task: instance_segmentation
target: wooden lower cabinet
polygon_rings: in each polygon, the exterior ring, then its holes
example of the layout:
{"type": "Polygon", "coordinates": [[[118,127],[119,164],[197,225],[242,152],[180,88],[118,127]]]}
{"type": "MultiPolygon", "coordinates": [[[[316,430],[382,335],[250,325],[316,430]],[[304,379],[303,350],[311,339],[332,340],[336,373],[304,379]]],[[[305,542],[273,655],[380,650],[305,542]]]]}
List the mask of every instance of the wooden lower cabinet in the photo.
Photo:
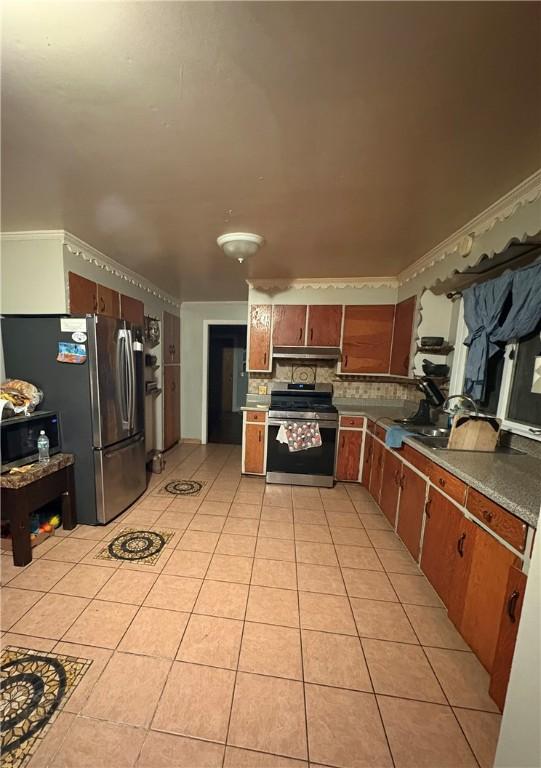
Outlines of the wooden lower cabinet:
{"type": "Polygon", "coordinates": [[[503,711],[510,674],[523,602],[527,579],[526,575],[513,565],[509,570],[506,593],[501,618],[495,655],[491,673],[491,678],[489,692],[494,700],[503,711]]]}
{"type": "Polygon", "coordinates": [[[369,486],[372,463],[373,447],[373,436],[367,431],[365,435],[365,444],[362,471],[362,483],[367,489],[369,486]]]}
{"type": "Polygon", "coordinates": [[[396,519],[399,489],[400,491],[400,482],[402,462],[396,454],[389,450],[384,451],[382,480],[380,498],[380,505],[381,509],[389,521],[394,527],[396,519]]]}
{"type": "Polygon", "coordinates": [[[246,423],[244,437],[244,472],[250,474],[258,474],[260,475],[265,473],[264,459],[265,451],[265,425],[258,423],[246,423]]]}
{"type": "Polygon", "coordinates": [[[382,443],[375,439],[373,439],[372,459],[372,463],[369,486],[369,492],[379,505],[380,500],[381,484],[382,480],[383,464],[384,453],[385,449],[382,443]]]}
{"type": "Polygon", "coordinates": [[[360,459],[362,444],[362,436],[363,434],[361,430],[340,430],[339,437],[336,465],[336,479],[343,481],[358,481],[360,470],[360,459]]]}
{"type": "Polygon", "coordinates": [[[166,450],[179,441],[180,437],[180,366],[174,365],[164,365],[163,389],[164,403],[163,417],[164,427],[164,450],[166,450]]]}
{"type": "Polygon", "coordinates": [[[398,514],[398,521],[397,530],[398,534],[413,557],[418,560],[420,549],[422,525],[425,505],[426,487],[426,480],[404,464],[400,482],[401,490],[398,514]]]}
{"type": "Polygon", "coordinates": [[[465,640],[475,653],[485,668],[490,672],[494,661],[502,613],[506,598],[509,569],[515,561],[515,555],[479,526],[475,526],[476,530],[463,612],[458,627],[465,640]]]}

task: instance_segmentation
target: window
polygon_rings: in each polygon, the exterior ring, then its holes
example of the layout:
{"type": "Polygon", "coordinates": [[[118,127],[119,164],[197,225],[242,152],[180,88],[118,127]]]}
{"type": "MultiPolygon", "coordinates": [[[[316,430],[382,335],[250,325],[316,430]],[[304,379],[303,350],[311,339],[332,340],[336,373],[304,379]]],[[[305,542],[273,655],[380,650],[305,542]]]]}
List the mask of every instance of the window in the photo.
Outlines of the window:
{"type": "MultiPolygon", "coordinates": [[[[487,384],[485,398],[478,405],[482,412],[492,414],[500,418],[504,429],[528,437],[541,440],[541,394],[531,392],[536,357],[541,356],[541,322],[533,333],[517,342],[511,342],[501,346],[501,350],[490,359],[487,372],[487,384]]],[[[463,316],[463,308],[461,305],[458,322],[455,354],[450,389],[451,394],[463,391],[464,377],[467,349],[463,343],[468,333],[463,316]]]]}

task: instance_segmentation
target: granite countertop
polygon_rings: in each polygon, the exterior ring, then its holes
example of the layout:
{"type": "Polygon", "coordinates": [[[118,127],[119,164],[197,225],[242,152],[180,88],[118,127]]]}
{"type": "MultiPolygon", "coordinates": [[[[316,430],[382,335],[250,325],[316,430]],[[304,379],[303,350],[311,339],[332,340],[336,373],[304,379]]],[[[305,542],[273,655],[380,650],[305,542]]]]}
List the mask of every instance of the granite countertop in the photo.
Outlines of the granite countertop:
{"type": "MultiPolygon", "coordinates": [[[[470,451],[448,451],[430,447],[413,436],[409,436],[403,441],[437,464],[447,470],[533,527],[537,527],[541,503],[541,460],[527,454],[490,453],[470,451]]],[[[340,414],[354,415],[364,415],[386,428],[394,424],[394,420],[411,414],[415,409],[415,403],[377,404],[372,405],[366,401],[334,400],[340,414]]]]}
{"type": "Polygon", "coordinates": [[[52,456],[48,462],[35,462],[16,469],[25,471],[15,471],[11,470],[0,476],[0,488],[18,489],[38,480],[59,470],[74,463],[74,455],[66,453],[59,453],[52,456]]]}

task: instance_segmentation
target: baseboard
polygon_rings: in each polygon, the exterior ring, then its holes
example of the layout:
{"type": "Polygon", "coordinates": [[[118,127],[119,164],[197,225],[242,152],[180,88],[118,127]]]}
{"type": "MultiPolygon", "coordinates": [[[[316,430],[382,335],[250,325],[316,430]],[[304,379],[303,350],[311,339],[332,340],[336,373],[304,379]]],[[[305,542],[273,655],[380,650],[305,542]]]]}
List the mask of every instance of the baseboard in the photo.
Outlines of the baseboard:
{"type": "Polygon", "coordinates": [[[202,444],[200,439],[192,438],[182,438],[180,441],[181,444],[193,444],[198,445],[202,444]]]}

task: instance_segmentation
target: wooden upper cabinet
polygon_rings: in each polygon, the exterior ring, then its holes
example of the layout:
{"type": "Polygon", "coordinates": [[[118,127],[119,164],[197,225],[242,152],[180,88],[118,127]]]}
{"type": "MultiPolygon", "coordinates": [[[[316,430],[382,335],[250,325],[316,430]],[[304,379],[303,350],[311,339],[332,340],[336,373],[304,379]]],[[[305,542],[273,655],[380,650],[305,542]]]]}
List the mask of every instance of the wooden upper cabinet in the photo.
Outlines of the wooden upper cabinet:
{"type": "Polygon", "coordinates": [[[360,459],[363,434],[361,430],[340,430],[339,435],[339,441],[337,457],[336,478],[343,481],[358,481],[360,470],[360,459]]]}
{"type": "Polygon", "coordinates": [[[244,448],[244,472],[251,474],[264,474],[265,470],[264,464],[265,442],[265,425],[256,423],[245,423],[244,448]]]}
{"type": "Polygon", "coordinates": [[[504,706],[516,641],[526,586],[527,576],[516,567],[511,567],[509,573],[496,650],[492,668],[489,692],[502,711],[504,706]]]}
{"type": "Polygon", "coordinates": [[[163,336],[162,340],[163,346],[163,360],[164,364],[180,364],[180,318],[165,311],[163,313],[163,336]]]}
{"type": "Polygon", "coordinates": [[[119,292],[97,283],[97,296],[98,314],[106,315],[111,317],[120,318],[120,305],[119,292]]]}
{"type": "Polygon", "coordinates": [[[96,283],[73,272],[68,272],[69,296],[69,302],[70,314],[75,315],[93,314],[97,312],[98,307],[97,298],[97,287],[96,283]]]}
{"type": "Polygon", "coordinates": [[[410,365],[410,358],[415,310],[416,306],[416,297],[414,296],[401,302],[396,305],[394,320],[394,329],[391,354],[390,373],[395,375],[408,376],[410,365]]]}
{"type": "Polygon", "coordinates": [[[515,559],[515,555],[492,536],[476,525],[476,531],[463,613],[459,625],[460,632],[486,669],[490,672],[494,661],[502,613],[505,603],[509,570],[515,559]]]}
{"type": "Polygon", "coordinates": [[[336,347],[340,347],[342,319],[342,305],[310,305],[308,308],[308,323],[306,344],[309,346],[336,347]]]}
{"type": "Polygon", "coordinates": [[[144,323],[144,306],[143,302],[120,293],[120,314],[121,318],[135,325],[143,327],[144,323]]]}
{"type": "Polygon", "coordinates": [[[164,411],[163,415],[164,425],[164,449],[167,449],[179,441],[180,437],[180,366],[168,365],[164,367],[163,383],[164,395],[164,411]]]}
{"type": "Polygon", "coordinates": [[[401,469],[402,463],[399,457],[391,451],[386,450],[383,455],[383,466],[382,481],[380,499],[380,505],[381,509],[391,524],[395,525],[397,510],[398,497],[400,486],[401,469]]]}
{"type": "Polygon", "coordinates": [[[305,336],[307,305],[274,305],[273,310],[273,327],[272,340],[274,346],[296,346],[305,344],[305,336]]]}
{"type": "Polygon", "coordinates": [[[394,305],[372,305],[368,306],[345,306],[341,371],[345,373],[388,373],[389,369],[393,331],[394,305]]]}
{"type": "Polygon", "coordinates": [[[251,305],[250,309],[249,326],[249,344],[248,367],[249,371],[270,371],[272,366],[271,349],[271,329],[272,305],[251,305]]]}
{"type": "Polygon", "coordinates": [[[398,514],[398,521],[397,530],[398,534],[413,557],[417,560],[419,556],[422,525],[425,505],[426,481],[422,477],[405,465],[403,465],[400,484],[401,490],[398,514]]]}

